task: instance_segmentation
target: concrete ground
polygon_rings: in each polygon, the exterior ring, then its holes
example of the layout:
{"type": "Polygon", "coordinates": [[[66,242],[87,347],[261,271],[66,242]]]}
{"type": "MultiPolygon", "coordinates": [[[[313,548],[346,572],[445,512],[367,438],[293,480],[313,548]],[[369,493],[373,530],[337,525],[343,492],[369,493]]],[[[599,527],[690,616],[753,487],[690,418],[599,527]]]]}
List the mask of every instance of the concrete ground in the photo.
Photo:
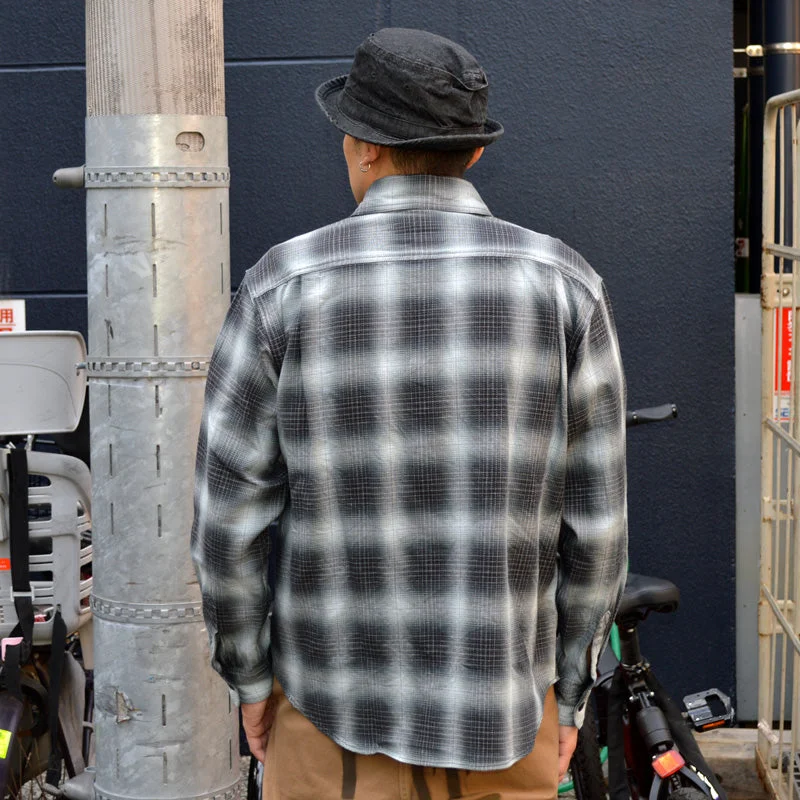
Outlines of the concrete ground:
{"type": "MultiPolygon", "coordinates": [[[[763,788],[756,770],[755,753],[757,734],[756,729],[735,728],[733,729],[719,729],[695,735],[702,752],[712,770],[721,777],[723,787],[729,800],[769,800],[769,796],[763,788]]],[[[560,794],[560,800],[574,800],[574,793],[560,794]]]]}
{"type": "Polygon", "coordinates": [[[757,734],[756,729],[740,728],[722,728],[695,735],[703,754],[712,770],[722,778],[722,784],[730,800],[765,800],[769,797],[762,785],[756,770],[755,753],[757,734]]]}

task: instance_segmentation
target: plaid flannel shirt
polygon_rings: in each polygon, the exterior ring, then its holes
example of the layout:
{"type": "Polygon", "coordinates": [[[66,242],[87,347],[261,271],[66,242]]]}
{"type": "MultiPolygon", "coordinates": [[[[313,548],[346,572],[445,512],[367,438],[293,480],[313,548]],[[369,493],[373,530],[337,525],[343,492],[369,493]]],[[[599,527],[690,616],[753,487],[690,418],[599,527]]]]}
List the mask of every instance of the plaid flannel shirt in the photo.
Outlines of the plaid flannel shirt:
{"type": "Polygon", "coordinates": [[[582,724],[583,708],[624,582],[626,547],[624,381],[611,310],[601,279],[580,256],[559,241],[494,218],[468,181],[427,176],[390,176],[374,183],[352,217],[273,247],[247,274],[233,301],[211,361],[198,453],[192,545],[215,667],[246,703],[267,698],[276,676],[293,705],[339,745],[359,753],[381,752],[407,763],[480,770],[504,768],[531,751],[541,719],[544,695],[555,682],[561,724],[582,724]],[[274,595],[267,578],[270,546],[277,550],[274,595]],[[277,520],[281,527],[271,543],[268,526],[277,520]]]}

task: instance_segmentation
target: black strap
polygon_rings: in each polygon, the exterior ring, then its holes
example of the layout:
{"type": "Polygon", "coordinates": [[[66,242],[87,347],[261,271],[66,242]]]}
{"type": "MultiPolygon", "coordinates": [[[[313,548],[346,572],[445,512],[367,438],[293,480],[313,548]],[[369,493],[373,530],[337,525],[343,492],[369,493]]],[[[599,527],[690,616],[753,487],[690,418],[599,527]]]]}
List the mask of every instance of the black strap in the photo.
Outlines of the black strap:
{"type": "Polygon", "coordinates": [[[51,651],[49,664],[48,715],[49,721],[50,747],[46,783],[57,788],[61,778],[62,757],[59,740],[59,699],[66,643],[67,630],[59,608],[54,615],[52,632],[51,651]]]}
{"type": "Polygon", "coordinates": [[[621,667],[618,666],[614,674],[609,692],[607,741],[608,751],[608,772],[609,796],[610,800],[629,800],[630,794],[627,779],[625,759],[623,726],[624,706],[627,692],[621,667]]]}
{"type": "Polygon", "coordinates": [[[458,798],[462,798],[462,794],[458,770],[451,768],[446,768],[446,777],[448,792],[448,800],[457,800],[458,798]]]}
{"type": "Polygon", "coordinates": [[[5,657],[3,664],[3,668],[6,688],[12,696],[21,701],[22,699],[20,662],[21,650],[20,645],[11,645],[6,648],[5,657]]]}
{"type": "Polygon", "coordinates": [[[419,800],[432,800],[431,795],[424,776],[424,769],[422,766],[414,765],[412,767],[412,777],[414,786],[418,796],[419,800]]]}
{"type": "Polygon", "coordinates": [[[342,800],[351,800],[355,797],[356,779],[356,753],[341,747],[342,753],[342,764],[343,772],[341,796],[342,800]]]}
{"type": "Polygon", "coordinates": [[[33,635],[34,615],[29,574],[30,545],[28,523],[28,491],[29,481],[27,459],[27,454],[24,448],[16,448],[9,451],[7,461],[9,476],[9,506],[11,573],[14,604],[18,619],[18,623],[11,636],[22,636],[23,642],[20,663],[25,663],[29,658],[33,635]]]}
{"type": "MultiPolygon", "coordinates": [[[[33,637],[34,613],[30,582],[29,495],[29,480],[27,453],[24,448],[16,448],[9,451],[7,461],[9,477],[9,509],[10,531],[9,540],[13,596],[18,623],[12,632],[12,636],[22,636],[22,644],[7,646],[4,667],[6,684],[10,693],[21,700],[21,667],[30,657],[33,637]]],[[[58,608],[53,619],[51,654],[49,663],[50,683],[48,694],[48,718],[51,743],[46,782],[57,787],[60,782],[62,758],[59,741],[58,706],[66,643],[66,626],[58,608]]]]}

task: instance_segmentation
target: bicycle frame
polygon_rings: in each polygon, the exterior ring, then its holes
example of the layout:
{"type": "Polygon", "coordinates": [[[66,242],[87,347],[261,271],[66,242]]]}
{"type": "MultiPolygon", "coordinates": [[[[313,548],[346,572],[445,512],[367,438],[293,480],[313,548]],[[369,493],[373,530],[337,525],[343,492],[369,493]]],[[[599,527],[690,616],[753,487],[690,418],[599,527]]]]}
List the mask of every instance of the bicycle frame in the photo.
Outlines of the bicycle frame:
{"type": "MultiPolygon", "coordinates": [[[[624,690],[621,715],[625,776],[634,797],[661,800],[683,786],[689,786],[716,800],[723,797],[710,770],[705,763],[678,709],[657,682],[648,663],[641,653],[636,622],[619,625],[620,655],[618,665],[611,677],[610,692],[624,690]],[[672,766],[660,767],[664,762],[670,762],[672,766]]],[[[610,777],[613,770],[613,750],[609,747],[610,777]]],[[[617,764],[617,778],[622,772],[617,764]]],[[[609,741],[614,738],[608,730],[609,741]]]]}

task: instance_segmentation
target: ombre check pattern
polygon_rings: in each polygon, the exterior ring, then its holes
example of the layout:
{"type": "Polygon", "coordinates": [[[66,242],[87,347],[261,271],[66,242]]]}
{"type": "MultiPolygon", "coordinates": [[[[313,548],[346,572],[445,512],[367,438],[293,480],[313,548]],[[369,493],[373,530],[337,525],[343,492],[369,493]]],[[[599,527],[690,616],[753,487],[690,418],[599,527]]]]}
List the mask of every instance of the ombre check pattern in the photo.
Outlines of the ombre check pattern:
{"type": "Polygon", "coordinates": [[[547,690],[555,681],[561,724],[579,724],[599,653],[623,586],[626,561],[624,382],[612,316],[602,282],[582,258],[561,242],[493,218],[470,182],[449,178],[395,176],[376,181],[352,217],[273,247],[243,279],[212,356],[198,453],[193,553],[202,591],[214,666],[247,703],[265,698],[276,676],[294,706],[341,746],[360,753],[380,752],[412,764],[484,770],[504,768],[532,750],[547,690]],[[277,548],[274,598],[266,575],[270,547],[277,548]],[[276,520],[281,530],[271,543],[267,527],[276,520]]]}

